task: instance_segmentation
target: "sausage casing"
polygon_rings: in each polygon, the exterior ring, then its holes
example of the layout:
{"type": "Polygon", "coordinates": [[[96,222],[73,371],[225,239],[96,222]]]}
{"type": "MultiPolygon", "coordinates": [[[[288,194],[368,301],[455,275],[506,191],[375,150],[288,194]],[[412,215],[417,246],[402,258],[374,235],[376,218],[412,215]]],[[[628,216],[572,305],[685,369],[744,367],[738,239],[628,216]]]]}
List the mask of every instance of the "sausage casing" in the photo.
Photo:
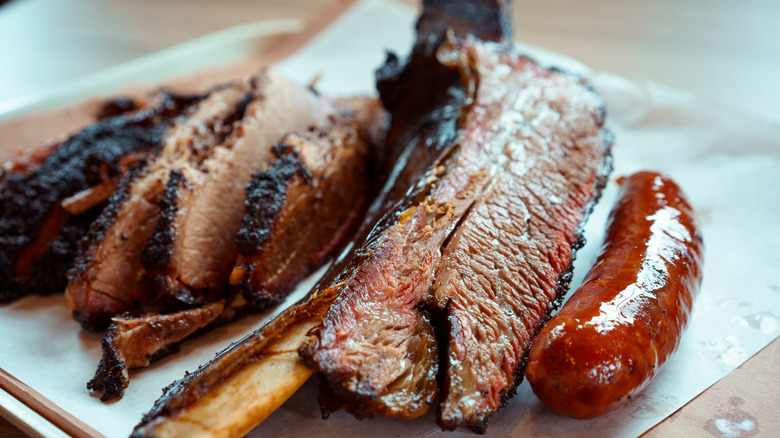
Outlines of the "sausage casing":
{"type": "Polygon", "coordinates": [[[545,405],[562,414],[581,419],[597,417],[615,409],[647,385],[660,367],[677,348],[691,311],[692,303],[701,283],[703,245],[694,213],[679,187],[669,177],[653,172],[643,171],[622,179],[620,197],[612,212],[602,252],[578,289],[560,311],[543,328],[533,342],[525,374],[534,392],[545,405]]]}

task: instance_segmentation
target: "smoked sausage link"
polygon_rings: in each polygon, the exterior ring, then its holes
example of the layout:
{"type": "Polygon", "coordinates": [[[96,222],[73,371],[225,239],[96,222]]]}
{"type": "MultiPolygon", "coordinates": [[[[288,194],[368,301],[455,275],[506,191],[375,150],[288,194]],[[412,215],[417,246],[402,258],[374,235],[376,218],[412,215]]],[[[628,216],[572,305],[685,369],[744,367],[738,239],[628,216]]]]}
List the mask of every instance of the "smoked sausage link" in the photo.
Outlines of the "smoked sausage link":
{"type": "Polygon", "coordinates": [[[669,177],[654,172],[642,171],[621,180],[621,195],[612,212],[602,252],[579,288],[561,310],[543,328],[533,342],[525,374],[534,392],[545,405],[561,414],[580,419],[593,418],[614,410],[644,388],[677,347],[691,311],[692,302],[701,284],[703,243],[694,213],[679,187],[669,177]]]}

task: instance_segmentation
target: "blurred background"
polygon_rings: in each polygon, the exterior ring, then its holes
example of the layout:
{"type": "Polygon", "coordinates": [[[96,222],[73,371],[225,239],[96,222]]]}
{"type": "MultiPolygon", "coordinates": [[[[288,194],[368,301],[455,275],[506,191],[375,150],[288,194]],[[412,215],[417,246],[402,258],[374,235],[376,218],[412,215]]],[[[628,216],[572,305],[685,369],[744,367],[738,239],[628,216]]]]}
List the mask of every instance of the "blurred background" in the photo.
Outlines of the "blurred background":
{"type": "MultiPolygon", "coordinates": [[[[780,0],[656,0],[652,1],[598,0],[514,0],[514,15],[517,40],[569,55],[598,70],[610,71],[633,79],[654,81],[687,91],[719,105],[734,107],[757,116],[780,121],[780,0]]],[[[232,26],[256,21],[286,18],[309,19],[346,0],[132,0],[0,0],[0,102],[65,83],[79,77],[196,37],[232,26]]],[[[419,0],[399,0],[413,7],[419,7],[419,0]]]]}

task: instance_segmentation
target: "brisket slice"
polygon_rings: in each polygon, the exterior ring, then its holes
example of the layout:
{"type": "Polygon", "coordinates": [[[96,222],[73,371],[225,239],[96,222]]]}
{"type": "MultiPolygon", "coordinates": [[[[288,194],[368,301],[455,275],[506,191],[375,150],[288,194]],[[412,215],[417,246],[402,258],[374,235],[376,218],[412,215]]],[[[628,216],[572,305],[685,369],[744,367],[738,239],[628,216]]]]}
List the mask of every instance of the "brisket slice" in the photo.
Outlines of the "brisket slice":
{"type": "Polygon", "coordinates": [[[185,117],[179,118],[166,135],[162,149],[155,159],[123,181],[120,188],[91,227],[82,245],[82,250],[73,268],[68,273],[69,282],[66,291],[66,302],[77,320],[87,329],[100,330],[108,326],[111,317],[128,312],[136,316],[148,311],[163,310],[154,307],[159,305],[141,264],[141,254],[154,230],[160,215],[158,200],[171,198],[183,181],[180,169],[192,162],[197,162],[232,130],[233,122],[242,112],[242,103],[252,88],[247,80],[214,90],[203,100],[188,111],[185,117]]]}
{"type": "Polygon", "coordinates": [[[304,359],[325,376],[339,406],[359,416],[392,415],[407,417],[423,413],[437,393],[436,375],[444,376],[440,423],[447,428],[463,424],[480,428],[514,389],[531,339],[555,303],[556,293],[565,289],[583,221],[599,193],[607,171],[610,141],[603,128],[603,103],[582,79],[543,68],[502,45],[469,40],[444,42],[436,54],[443,63],[470,77],[477,90],[457,137],[454,150],[445,161],[429,195],[409,205],[386,232],[379,249],[345,287],[314,334],[314,339],[301,350],[304,359]],[[434,334],[448,342],[438,345],[447,361],[440,364],[434,334]]]}
{"type": "Polygon", "coordinates": [[[0,295],[0,302],[7,302],[29,293],[47,294],[61,292],[66,284],[65,272],[70,267],[77,252],[79,240],[100,211],[104,201],[116,187],[116,181],[131,168],[133,162],[142,161],[158,151],[173,119],[202,97],[159,93],[145,102],[126,102],[107,105],[99,120],[61,142],[39,150],[20,160],[6,164],[0,179],[0,295]],[[60,204],[66,199],[100,185],[103,192],[66,210],[60,204]]]}
{"type": "Polygon", "coordinates": [[[201,162],[180,168],[185,182],[178,187],[175,200],[166,205],[165,220],[159,222],[142,258],[158,293],[180,302],[184,306],[196,306],[220,299],[237,256],[236,239],[244,214],[245,188],[253,173],[264,166],[270,158],[271,146],[287,133],[301,131],[324,119],[333,110],[327,100],[318,96],[311,90],[297,85],[271,72],[262,72],[253,79],[253,99],[246,107],[244,115],[233,132],[201,162]]]}
{"type": "MultiPolygon", "coordinates": [[[[461,153],[454,142],[472,105],[477,84],[471,72],[445,59],[448,54],[440,51],[444,28],[451,28],[455,34],[475,33],[485,39],[503,40],[512,36],[506,20],[494,20],[495,13],[509,6],[503,2],[482,1],[471,3],[425,1],[423,13],[417,25],[418,39],[410,57],[403,62],[393,55],[378,72],[378,88],[384,104],[393,117],[387,140],[397,169],[406,166],[411,170],[390,175],[387,196],[378,211],[385,213],[362,246],[343,267],[341,289],[330,315],[335,315],[317,331],[313,340],[301,349],[303,359],[325,375],[329,385],[320,393],[323,413],[341,407],[360,417],[382,415],[413,417],[425,412],[436,394],[438,349],[429,313],[419,305],[427,290],[430,277],[439,257],[439,248],[458,221],[470,207],[469,190],[488,175],[480,169],[471,173],[457,169],[457,158],[461,153]],[[428,166],[426,177],[420,178],[417,166],[428,166]],[[351,356],[340,354],[339,348],[349,349],[351,356]],[[431,194],[438,186],[441,195],[435,198],[431,194]],[[439,188],[443,181],[450,181],[448,188],[439,188]]],[[[480,160],[477,150],[467,151],[466,160],[480,160]]]]}
{"type": "MultiPolygon", "coordinates": [[[[254,173],[246,188],[246,209],[237,240],[239,255],[230,279],[232,284],[241,286],[244,298],[257,310],[280,302],[302,278],[315,270],[341,246],[365,211],[372,184],[369,173],[371,147],[359,134],[359,128],[368,122],[348,113],[330,119],[299,134],[287,134],[272,150],[272,160],[267,169],[254,173]]],[[[353,99],[350,105],[370,119],[376,119],[374,113],[383,113],[377,100],[367,99],[353,99]]]]}
{"type": "MultiPolygon", "coordinates": [[[[450,141],[456,139],[458,119],[469,110],[465,90],[472,89],[467,71],[454,66],[452,76],[462,81],[461,106],[452,114],[459,116],[446,119],[448,142],[419,184],[375,227],[365,246],[358,251],[351,265],[343,274],[339,295],[321,326],[313,331],[314,338],[300,349],[304,362],[323,374],[329,384],[321,396],[323,413],[341,407],[359,417],[388,416],[415,417],[425,412],[432,403],[437,392],[438,348],[429,314],[420,307],[428,291],[429,280],[438,262],[439,249],[452,229],[469,208],[471,200],[464,192],[488,175],[484,172],[470,175],[456,168],[459,151],[450,141]],[[446,194],[435,200],[433,194],[438,190],[446,194]],[[453,172],[457,174],[451,178],[446,178],[453,172]],[[446,180],[457,183],[447,185],[446,180]]],[[[396,119],[394,107],[393,124],[406,125],[399,136],[406,136],[414,148],[421,149],[418,132],[424,126],[409,124],[403,112],[396,119]]],[[[414,52],[408,68],[420,72],[415,66],[414,52]]],[[[439,65],[438,70],[450,67],[439,65]]],[[[451,97],[445,101],[451,106],[451,97]]],[[[416,91],[424,95],[425,89],[416,91]]]]}
{"type": "Polygon", "coordinates": [[[194,309],[184,310],[170,314],[136,317],[124,316],[114,317],[106,335],[102,340],[103,355],[95,375],[87,384],[88,389],[100,395],[102,402],[121,397],[129,382],[128,371],[135,368],[146,367],[154,360],[176,349],[180,341],[212,322],[220,315],[224,307],[224,302],[220,301],[194,309]]]}
{"type": "MultiPolygon", "coordinates": [[[[276,264],[273,254],[264,253],[273,245],[283,258],[288,255],[283,248],[289,238],[298,240],[296,247],[309,244],[298,236],[311,229],[301,227],[294,216],[298,215],[318,228],[322,226],[314,218],[321,218],[337,234],[329,236],[309,236],[320,243],[307,248],[308,255],[302,256],[300,263],[322,258],[322,244],[332,253],[332,240],[340,240],[341,224],[325,216],[329,213],[355,222],[350,216],[361,209],[358,193],[375,193],[383,182],[376,175],[395,171],[386,168],[383,161],[387,155],[381,144],[384,132],[385,114],[374,100],[363,98],[337,99],[333,102],[338,114],[329,116],[327,122],[297,134],[285,136],[279,146],[273,149],[274,156],[264,171],[257,172],[248,186],[247,207],[237,245],[243,253],[239,258],[242,262],[230,277],[241,283],[254,281],[252,269],[241,265],[252,261],[276,264]],[[279,203],[278,211],[265,216],[259,213],[279,203]],[[339,211],[345,198],[352,198],[346,211],[339,211]],[[300,190],[300,196],[290,196],[296,188],[300,190]],[[382,170],[363,175],[369,168],[382,170]],[[304,201],[313,199],[314,210],[304,201]],[[344,188],[351,192],[340,197],[344,188]],[[257,253],[258,244],[265,250],[257,253]]],[[[209,394],[227,380],[260,358],[295,352],[299,345],[281,346],[277,342],[293,333],[303,334],[320,322],[338,290],[338,279],[334,286],[317,287],[308,297],[287,309],[261,328],[230,346],[213,360],[166,388],[149,413],[145,414],[132,436],[144,436],[154,433],[155,425],[165,421],[209,394]]],[[[364,239],[374,221],[364,221],[356,235],[364,239]]],[[[429,166],[408,166],[422,173],[409,178],[418,179],[429,166]]],[[[290,271],[294,275],[299,275],[299,267],[290,271]]],[[[333,279],[334,269],[330,269],[328,278],[333,279]]],[[[348,247],[342,253],[351,254],[348,247]]],[[[305,269],[315,269],[312,264],[305,269]]],[[[341,260],[350,260],[342,255],[341,260]]]]}
{"type": "Polygon", "coordinates": [[[490,179],[479,191],[470,210],[441,249],[441,258],[431,287],[432,311],[444,318],[440,333],[447,359],[441,364],[443,380],[439,422],[444,429],[464,425],[484,430],[487,421],[513,394],[520,381],[532,338],[568,289],[575,251],[583,245],[582,228],[585,220],[597,200],[611,170],[611,135],[603,128],[605,113],[603,103],[584,79],[545,68],[509,49],[467,40],[454,49],[473,61],[472,68],[480,77],[477,101],[463,132],[461,148],[465,150],[472,143],[484,142],[491,149],[490,179]]]}

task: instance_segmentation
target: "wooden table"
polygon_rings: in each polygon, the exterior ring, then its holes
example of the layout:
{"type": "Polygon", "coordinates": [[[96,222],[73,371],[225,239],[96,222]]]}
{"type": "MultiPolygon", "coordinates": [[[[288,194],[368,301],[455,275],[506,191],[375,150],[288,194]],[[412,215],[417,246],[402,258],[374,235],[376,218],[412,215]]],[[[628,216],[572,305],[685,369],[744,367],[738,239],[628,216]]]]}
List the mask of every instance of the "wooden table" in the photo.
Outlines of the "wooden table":
{"type": "MultiPolygon", "coordinates": [[[[780,2],[773,0],[657,0],[649,2],[612,0],[515,0],[516,39],[571,56],[598,70],[607,70],[633,79],[654,81],[696,94],[700,98],[780,121],[780,15],[780,2]]],[[[61,84],[89,73],[201,35],[234,25],[276,18],[311,18],[337,0],[225,0],[217,2],[206,0],[179,1],[175,0],[69,0],[12,0],[0,8],[0,101],[61,84]]],[[[419,0],[401,0],[415,6],[419,0]]]]}
{"type": "MultiPolygon", "coordinates": [[[[571,56],[598,70],[606,70],[640,81],[655,81],[695,94],[698,98],[780,123],[780,2],[773,0],[706,0],[634,2],[615,0],[593,0],[586,2],[558,0],[515,0],[516,39],[571,56]]],[[[84,75],[193,38],[234,25],[279,18],[299,18],[308,20],[346,0],[225,0],[221,1],[123,0],[13,0],[0,7],[0,101],[17,98],[38,91],[53,88],[84,75]]],[[[780,401],[774,390],[768,399],[743,394],[767,394],[766,388],[780,382],[780,373],[774,365],[780,358],[780,342],[776,340],[752,359],[649,432],[648,436],[711,436],[705,428],[713,409],[726,413],[738,409],[749,413],[758,420],[760,436],[780,436],[780,420],[776,414],[780,401]]],[[[0,417],[0,436],[26,436],[0,417]]],[[[401,0],[409,5],[418,6],[416,0],[401,0]]]]}

